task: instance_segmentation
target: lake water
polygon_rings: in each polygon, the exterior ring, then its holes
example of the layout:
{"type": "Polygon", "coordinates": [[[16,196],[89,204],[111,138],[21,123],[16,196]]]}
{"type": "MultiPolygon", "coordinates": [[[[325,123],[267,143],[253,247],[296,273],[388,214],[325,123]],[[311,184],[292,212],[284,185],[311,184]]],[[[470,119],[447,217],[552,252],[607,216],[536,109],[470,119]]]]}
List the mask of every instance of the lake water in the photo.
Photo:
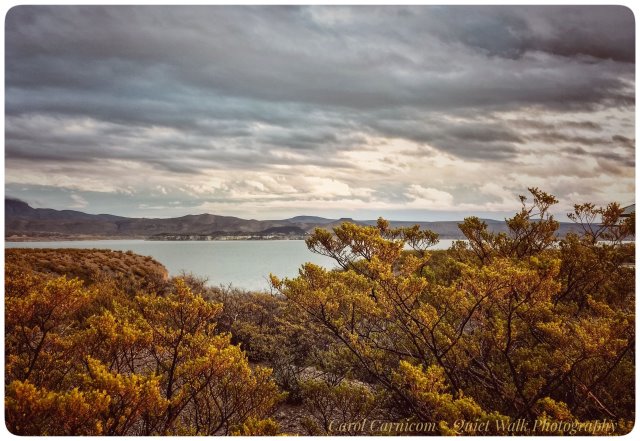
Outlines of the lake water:
{"type": "MultiPolygon", "coordinates": [[[[308,261],[329,268],[336,267],[332,259],[310,252],[302,240],[194,241],[156,241],[134,240],[100,240],[96,241],[30,242],[5,242],[6,248],[98,248],[133,252],[142,255],[151,256],[167,268],[171,276],[179,275],[182,271],[208,278],[210,286],[227,285],[250,290],[267,290],[269,285],[268,279],[270,272],[281,278],[296,276],[301,265],[308,261]]],[[[445,249],[451,246],[452,240],[443,240],[433,249],[445,249]]]]}

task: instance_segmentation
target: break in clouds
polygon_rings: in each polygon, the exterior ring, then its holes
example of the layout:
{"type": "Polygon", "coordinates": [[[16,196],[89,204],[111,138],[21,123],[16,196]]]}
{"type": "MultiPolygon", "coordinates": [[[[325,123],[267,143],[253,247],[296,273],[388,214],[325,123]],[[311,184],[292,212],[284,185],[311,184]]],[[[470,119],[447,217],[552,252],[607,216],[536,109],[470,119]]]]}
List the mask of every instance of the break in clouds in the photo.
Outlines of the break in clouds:
{"type": "Polygon", "coordinates": [[[632,11],[619,6],[457,7],[239,7],[23,6],[10,9],[6,19],[6,193],[38,206],[128,215],[162,217],[204,212],[260,218],[305,214],[367,218],[383,215],[397,219],[426,220],[472,213],[498,218],[518,207],[516,195],[535,185],[560,197],[562,213],[573,203],[618,201],[624,204],[634,201],[635,26],[632,11]]]}

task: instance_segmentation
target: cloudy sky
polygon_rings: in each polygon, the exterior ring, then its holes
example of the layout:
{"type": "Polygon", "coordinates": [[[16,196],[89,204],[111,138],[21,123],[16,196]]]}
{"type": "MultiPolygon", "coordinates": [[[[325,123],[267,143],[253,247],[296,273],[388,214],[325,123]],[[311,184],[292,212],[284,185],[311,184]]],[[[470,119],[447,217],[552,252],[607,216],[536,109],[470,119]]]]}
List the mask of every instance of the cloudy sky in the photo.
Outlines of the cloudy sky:
{"type": "Polygon", "coordinates": [[[303,214],[416,220],[455,219],[471,214],[500,219],[518,207],[517,196],[533,185],[555,194],[561,201],[558,213],[582,201],[631,203],[635,198],[635,80],[634,16],[628,9],[614,6],[464,7],[238,7],[22,6],[9,10],[5,27],[6,50],[5,193],[37,206],[133,216],[166,217],[205,212],[263,219],[303,214]]]}

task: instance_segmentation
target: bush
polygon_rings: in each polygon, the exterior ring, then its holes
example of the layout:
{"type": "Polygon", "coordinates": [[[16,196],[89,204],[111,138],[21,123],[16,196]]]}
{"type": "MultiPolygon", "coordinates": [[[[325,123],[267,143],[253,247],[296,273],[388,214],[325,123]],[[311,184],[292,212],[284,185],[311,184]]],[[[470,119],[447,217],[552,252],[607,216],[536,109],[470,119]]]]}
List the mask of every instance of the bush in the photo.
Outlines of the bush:
{"type": "Polygon", "coordinates": [[[97,282],[86,288],[79,279],[49,278],[9,268],[6,279],[6,325],[5,334],[6,360],[6,423],[11,432],[22,435],[112,435],[229,434],[232,428],[250,422],[251,427],[270,428],[269,422],[263,422],[283,396],[271,378],[271,370],[266,368],[251,369],[244,353],[231,342],[231,335],[215,332],[215,320],[223,307],[194,294],[180,279],[175,280],[166,294],[141,293],[134,297],[110,283],[97,282]]]}

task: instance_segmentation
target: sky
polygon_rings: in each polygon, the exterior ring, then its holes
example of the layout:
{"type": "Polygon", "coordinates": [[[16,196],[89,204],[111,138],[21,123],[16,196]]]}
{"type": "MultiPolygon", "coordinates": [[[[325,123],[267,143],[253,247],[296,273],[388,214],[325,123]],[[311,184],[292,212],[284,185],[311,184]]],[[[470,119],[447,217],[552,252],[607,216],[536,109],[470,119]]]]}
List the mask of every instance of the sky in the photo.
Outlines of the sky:
{"type": "Polygon", "coordinates": [[[502,219],[520,207],[517,196],[536,186],[561,200],[554,211],[561,217],[577,202],[632,204],[635,199],[635,25],[632,11],[621,6],[518,6],[308,7],[30,6],[18,6],[8,11],[5,27],[5,194],[29,202],[32,206],[139,217],[167,217],[206,213],[262,219],[307,215],[372,219],[382,216],[396,220],[457,220],[469,215],[502,219]]]}

